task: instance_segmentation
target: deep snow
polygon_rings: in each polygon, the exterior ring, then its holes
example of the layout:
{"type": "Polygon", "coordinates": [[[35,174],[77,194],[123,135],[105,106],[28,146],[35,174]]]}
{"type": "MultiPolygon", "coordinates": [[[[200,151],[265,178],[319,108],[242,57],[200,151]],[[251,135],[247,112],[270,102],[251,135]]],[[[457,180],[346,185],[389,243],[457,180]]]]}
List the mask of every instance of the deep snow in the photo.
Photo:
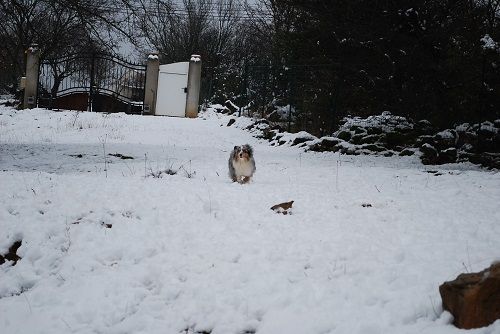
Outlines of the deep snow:
{"type": "MultiPolygon", "coordinates": [[[[434,167],[422,166],[416,157],[341,156],[337,154],[305,152],[295,147],[272,147],[241,129],[250,123],[243,117],[231,127],[225,127],[229,118],[209,111],[194,119],[35,110],[19,111],[0,106],[0,254],[4,254],[15,240],[23,240],[18,253],[22,258],[14,267],[10,261],[0,266],[0,333],[254,333],[460,333],[451,324],[451,316],[441,308],[438,286],[465,271],[480,271],[500,258],[500,174],[464,164],[434,167]],[[232,146],[247,143],[254,146],[257,172],[249,185],[232,184],[227,174],[227,160],[232,146]],[[269,209],[272,205],[294,199],[293,215],[279,215],[269,209]],[[177,175],[147,176],[168,169],[177,171],[177,175]],[[125,161],[110,154],[133,156],[125,161]]],[[[492,325],[469,333],[500,333],[500,320],[492,325]]]]}

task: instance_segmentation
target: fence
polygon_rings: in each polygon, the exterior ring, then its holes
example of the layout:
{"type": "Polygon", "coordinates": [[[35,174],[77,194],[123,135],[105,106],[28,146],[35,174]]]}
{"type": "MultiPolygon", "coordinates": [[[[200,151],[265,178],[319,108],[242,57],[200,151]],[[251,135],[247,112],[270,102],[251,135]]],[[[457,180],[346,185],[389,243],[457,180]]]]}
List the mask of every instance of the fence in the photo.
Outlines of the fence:
{"type": "Polygon", "coordinates": [[[231,99],[240,106],[244,106],[240,112],[253,116],[265,118],[277,125],[290,131],[304,130],[317,135],[324,135],[332,132],[340,118],[344,116],[337,109],[338,92],[341,88],[341,81],[338,74],[339,69],[337,64],[316,64],[312,65],[277,66],[259,65],[246,66],[240,71],[236,70],[230,71],[212,67],[203,68],[202,89],[202,101],[219,101],[223,99],[231,99]]]}
{"type": "Polygon", "coordinates": [[[68,108],[84,110],[92,110],[134,112],[138,113],[142,112],[144,99],[146,65],[142,64],[131,63],[111,55],[91,53],[87,54],[73,55],[52,59],[41,60],[39,68],[38,101],[39,106],[51,108],[68,108]]]}
{"type": "Polygon", "coordinates": [[[18,84],[17,79],[14,73],[13,65],[5,64],[1,64],[0,69],[0,95],[14,94],[16,92],[18,84]]]}

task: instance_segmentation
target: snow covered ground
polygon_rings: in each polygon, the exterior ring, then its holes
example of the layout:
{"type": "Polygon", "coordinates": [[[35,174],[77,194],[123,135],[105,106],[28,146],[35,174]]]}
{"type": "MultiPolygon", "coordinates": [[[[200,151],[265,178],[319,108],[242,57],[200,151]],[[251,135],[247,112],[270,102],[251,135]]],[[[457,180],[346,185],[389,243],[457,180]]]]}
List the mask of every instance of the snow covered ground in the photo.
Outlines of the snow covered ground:
{"type": "MultiPolygon", "coordinates": [[[[241,129],[250,122],[243,118],[226,128],[229,117],[206,111],[197,119],[186,119],[110,114],[55,112],[39,109],[23,112],[0,106],[0,254],[5,254],[15,241],[23,240],[17,253],[21,258],[14,267],[10,261],[0,265],[0,333],[25,333],[256,333],[260,334],[395,333],[459,333],[441,307],[438,286],[465,271],[479,271],[500,259],[500,174],[468,165],[424,166],[414,157],[341,156],[331,153],[307,153],[295,147],[272,147],[241,129]],[[233,146],[248,143],[254,146],[257,171],[252,183],[245,185],[231,183],[227,175],[227,159],[233,146]],[[294,200],[293,215],[279,215],[269,209],[274,204],[294,200]]],[[[500,320],[489,326],[469,333],[500,333],[500,320]]]]}

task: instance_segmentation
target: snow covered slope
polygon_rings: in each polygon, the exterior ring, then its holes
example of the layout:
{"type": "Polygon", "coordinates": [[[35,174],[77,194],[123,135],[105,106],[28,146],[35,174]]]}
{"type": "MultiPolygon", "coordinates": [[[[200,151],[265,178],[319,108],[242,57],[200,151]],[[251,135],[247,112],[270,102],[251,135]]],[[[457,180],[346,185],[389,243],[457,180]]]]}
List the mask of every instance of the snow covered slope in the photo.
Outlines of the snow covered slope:
{"type": "MultiPolygon", "coordinates": [[[[229,117],[207,112],[196,119],[188,119],[33,110],[22,112],[0,106],[0,254],[5,254],[15,241],[23,240],[17,253],[21,258],[14,267],[10,260],[0,266],[0,333],[235,333],[282,334],[373,333],[459,333],[441,307],[438,286],[462,272],[481,270],[500,258],[500,174],[465,165],[430,170],[411,157],[342,156],[338,154],[305,152],[293,147],[271,147],[242,130],[249,120],[239,118],[234,126],[226,127],[229,117]],[[248,143],[254,146],[257,173],[249,185],[232,184],[227,174],[227,159],[233,146],[248,143]],[[293,215],[279,215],[269,209],[274,204],[294,200],[293,215]]],[[[470,333],[500,333],[500,320],[490,326],[470,333]]]]}

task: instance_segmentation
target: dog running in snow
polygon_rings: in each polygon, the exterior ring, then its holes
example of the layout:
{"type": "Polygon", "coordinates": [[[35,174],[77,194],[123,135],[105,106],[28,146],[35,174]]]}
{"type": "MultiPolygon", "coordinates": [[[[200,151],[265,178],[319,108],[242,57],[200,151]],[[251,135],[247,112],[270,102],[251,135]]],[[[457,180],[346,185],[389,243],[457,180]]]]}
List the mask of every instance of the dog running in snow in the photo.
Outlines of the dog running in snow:
{"type": "Polygon", "coordinates": [[[253,175],[256,169],[255,162],[253,155],[253,148],[247,144],[242,146],[235,146],[233,150],[230,155],[228,163],[229,171],[229,175],[233,182],[237,182],[241,184],[248,183],[253,175]]]}

